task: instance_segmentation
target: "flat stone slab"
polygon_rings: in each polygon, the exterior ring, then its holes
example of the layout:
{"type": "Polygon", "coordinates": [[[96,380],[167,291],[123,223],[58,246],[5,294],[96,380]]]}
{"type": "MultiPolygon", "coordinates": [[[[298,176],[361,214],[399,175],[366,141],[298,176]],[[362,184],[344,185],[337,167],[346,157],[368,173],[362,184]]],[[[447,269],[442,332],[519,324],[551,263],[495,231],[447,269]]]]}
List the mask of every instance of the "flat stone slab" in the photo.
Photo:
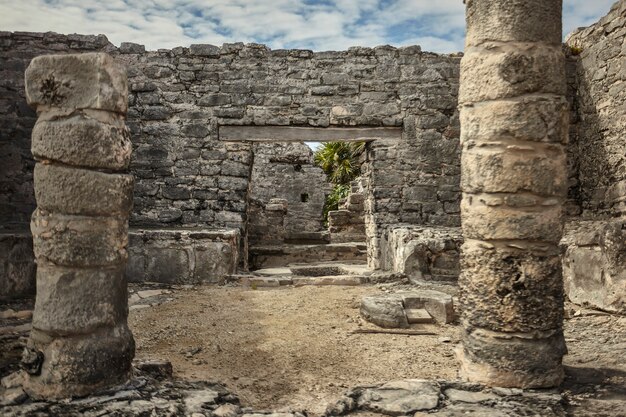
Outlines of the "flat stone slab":
{"type": "Polygon", "coordinates": [[[450,417],[520,417],[525,416],[560,417],[566,415],[563,406],[563,398],[560,394],[542,391],[526,391],[515,389],[490,388],[476,384],[458,381],[405,379],[381,384],[356,387],[351,389],[335,402],[327,407],[325,416],[364,416],[373,413],[393,416],[406,415],[413,417],[427,417],[431,416],[450,417]]]}
{"type": "Polygon", "coordinates": [[[401,380],[389,382],[378,387],[365,389],[356,401],[359,408],[392,416],[408,415],[417,411],[430,410],[436,408],[439,401],[440,387],[436,382],[416,379],[401,380]]]}
{"type": "Polygon", "coordinates": [[[405,313],[409,324],[430,323],[434,322],[434,320],[430,314],[424,309],[405,309],[405,313]]]}

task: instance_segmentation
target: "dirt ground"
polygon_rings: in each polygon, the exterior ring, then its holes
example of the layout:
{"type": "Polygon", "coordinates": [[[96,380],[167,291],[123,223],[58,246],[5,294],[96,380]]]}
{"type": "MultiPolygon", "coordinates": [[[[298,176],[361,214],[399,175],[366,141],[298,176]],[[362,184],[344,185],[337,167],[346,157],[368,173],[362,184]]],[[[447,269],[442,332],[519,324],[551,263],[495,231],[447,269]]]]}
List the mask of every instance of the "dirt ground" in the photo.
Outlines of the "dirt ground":
{"type": "Polygon", "coordinates": [[[211,379],[223,382],[239,395],[244,405],[268,409],[286,408],[305,409],[315,415],[321,414],[329,401],[338,397],[352,386],[404,378],[432,378],[455,379],[456,365],[453,349],[458,340],[459,329],[455,326],[414,325],[416,329],[432,332],[437,335],[350,334],[358,328],[375,328],[360,319],[358,307],[362,296],[382,291],[375,287],[345,287],[329,286],[268,289],[202,287],[174,293],[175,300],[154,307],[132,311],[129,322],[137,343],[137,359],[170,359],[176,376],[191,379],[211,379]]]}
{"type": "MultiPolygon", "coordinates": [[[[328,404],[352,386],[405,378],[456,379],[458,366],[452,351],[459,340],[460,328],[456,326],[414,325],[416,329],[437,333],[432,335],[351,334],[355,329],[375,327],[360,319],[358,308],[361,296],[382,291],[374,286],[355,287],[289,287],[277,289],[254,289],[237,287],[202,287],[178,290],[169,295],[170,301],[153,307],[131,311],[129,322],[137,343],[137,359],[169,359],[173,364],[175,376],[192,380],[210,379],[223,382],[240,396],[243,404],[257,408],[307,410],[310,415],[320,415],[328,404]]],[[[568,305],[565,327],[569,353],[565,360],[567,376],[564,387],[569,400],[569,413],[578,416],[626,416],[626,317],[613,316],[568,305]]]]}

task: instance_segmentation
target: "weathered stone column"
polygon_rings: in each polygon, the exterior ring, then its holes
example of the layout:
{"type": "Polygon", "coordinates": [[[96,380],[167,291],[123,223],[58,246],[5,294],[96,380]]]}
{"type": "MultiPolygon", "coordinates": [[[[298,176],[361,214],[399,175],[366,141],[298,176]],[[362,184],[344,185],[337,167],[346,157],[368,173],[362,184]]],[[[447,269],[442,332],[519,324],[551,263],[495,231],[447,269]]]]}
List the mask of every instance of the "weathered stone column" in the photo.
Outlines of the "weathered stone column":
{"type": "Polygon", "coordinates": [[[562,330],[563,298],[561,264],[557,245],[561,236],[561,211],[567,188],[565,146],[567,139],[567,104],[565,98],[564,58],[561,47],[561,0],[467,0],[467,29],[466,50],[461,65],[460,108],[462,152],[462,225],[465,242],[462,251],[461,299],[464,334],[463,345],[459,352],[462,375],[471,381],[497,386],[516,387],[548,387],[560,384],[563,378],[562,357],[566,351],[562,330]]]}
{"type": "Polygon", "coordinates": [[[134,340],[127,326],[128,303],[124,268],[127,260],[128,218],[132,203],[133,177],[126,173],[130,160],[131,146],[124,118],[127,108],[127,83],[125,71],[103,52],[77,55],[50,55],[35,58],[26,71],[26,91],[28,103],[37,110],[39,117],[32,134],[32,151],[37,161],[34,172],[34,182],[37,205],[31,223],[37,267],[37,292],[32,332],[22,361],[28,375],[25,388],[32,396],[51,398],[85,395],[103,387],[122,382],[128,377],[134,352],[134,340]]]}

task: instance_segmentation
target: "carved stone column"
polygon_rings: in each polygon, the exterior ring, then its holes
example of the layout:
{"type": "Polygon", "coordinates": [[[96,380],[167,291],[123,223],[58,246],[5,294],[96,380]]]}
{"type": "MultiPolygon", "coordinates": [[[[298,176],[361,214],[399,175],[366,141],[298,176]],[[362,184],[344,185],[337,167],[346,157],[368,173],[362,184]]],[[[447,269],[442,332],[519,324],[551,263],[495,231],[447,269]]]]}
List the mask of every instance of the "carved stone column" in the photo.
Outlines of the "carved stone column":
{"type": "Polygon", "coordinates": [[[467,0],[467,30],[466,49],[461,65],[460,105],[462,156],[462,228],[465,242],[462,249],[461,297],[464,338],[459,354],[462,375],[471,381],[506,387],[548,387],[560,384],[563,378],[562,357],[566,351],[562,330],[563,297],[561,263],[557,246],[561,236],[561,212],[567,188],[565,145],[568,126],[564,61],[561,43],[561,0],[467,0]]]}
{"type": "Polygon", "coordinates": [[[28,375],[25,388],[35,397],[56,398],[89,394],[98,389],[122,382],[128,377],[134,352],[134,340],[127,326],[127,287],[124,272],[127,259],[128,219],[132,203],[133,177],[126,173],[130,161],[131,145],[124,119],[127,108],[127,83],[125,71],[103,52],[77,55],[52,55],[35,57],[26,71],[26,91],[28,103],[37,110],[39,117],[32,134],[32,151],[37,161],[34,172],[34,182],[37,205],[31,223],[37,267],[37,292],[32,332],[22,361],[28,375]]]}

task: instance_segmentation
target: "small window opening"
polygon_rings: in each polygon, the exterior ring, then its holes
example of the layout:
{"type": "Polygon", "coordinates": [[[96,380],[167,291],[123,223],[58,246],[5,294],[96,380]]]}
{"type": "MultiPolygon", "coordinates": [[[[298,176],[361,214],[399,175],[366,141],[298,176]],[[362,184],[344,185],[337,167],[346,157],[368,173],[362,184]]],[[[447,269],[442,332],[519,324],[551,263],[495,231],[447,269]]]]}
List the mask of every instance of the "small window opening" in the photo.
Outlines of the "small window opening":
{"type": "Polygon", "coordinates": [[[301,172],[302,170],[302,166],[299,164],[295,164],[294,166],[294,170],[297,172],[301,172]]]}
{"type": "Polygon", "coordinates": [[[308,202],[309,198],[309,194],[308,193],[304,193],[300,195],[301,202],[308,202]]]}

